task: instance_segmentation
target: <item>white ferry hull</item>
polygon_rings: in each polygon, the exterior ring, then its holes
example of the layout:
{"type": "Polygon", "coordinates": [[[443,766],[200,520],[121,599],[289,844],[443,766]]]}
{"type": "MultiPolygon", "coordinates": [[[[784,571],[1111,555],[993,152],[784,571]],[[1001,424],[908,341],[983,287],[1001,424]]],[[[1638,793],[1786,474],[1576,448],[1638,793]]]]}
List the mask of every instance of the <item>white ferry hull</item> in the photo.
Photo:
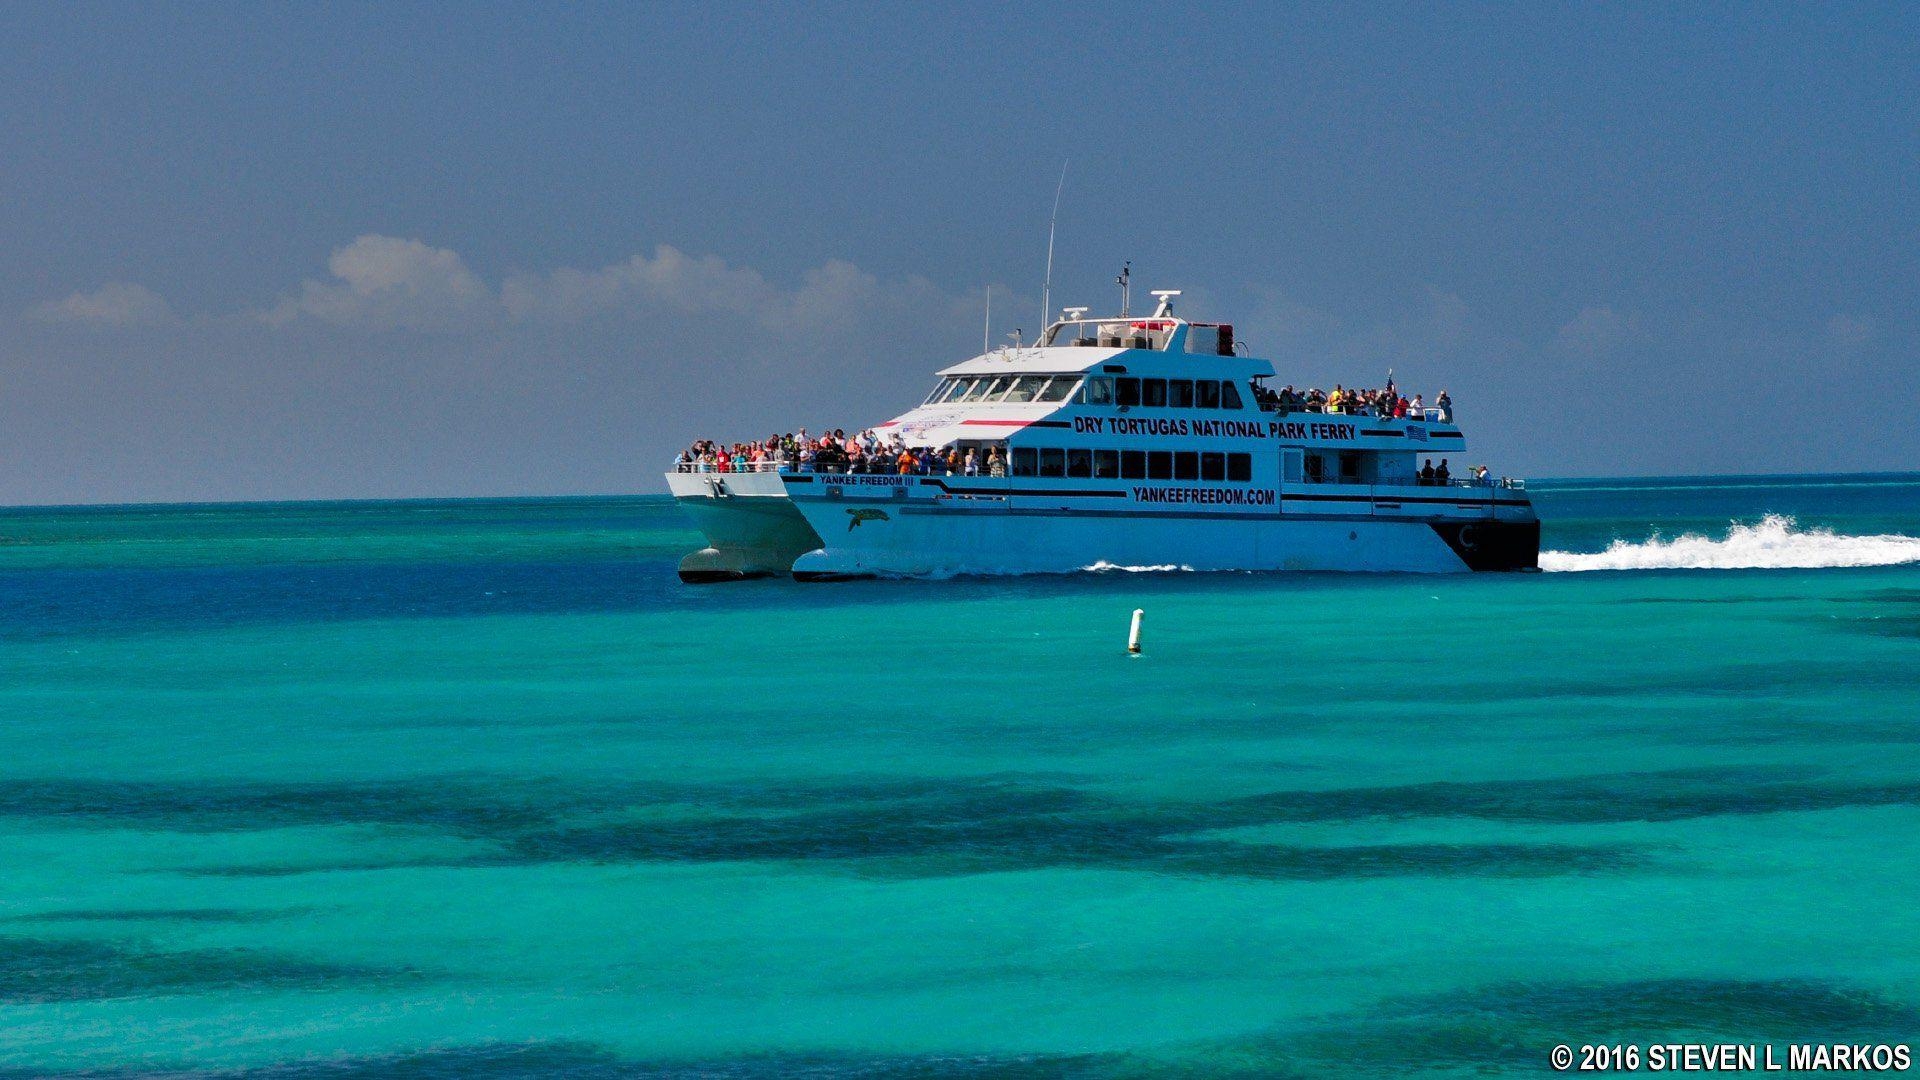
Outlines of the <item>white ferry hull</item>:
{"type": "Polygon", "coordinates": [[[1332,571],[1450,573],[1472,571],[1477,550],[1489,554],[1484,570],[1532,568],[1538,540],[1538,522],[1461,522],[1139,514],[1123,518],[1068,511],[943,511],[907,505],[851,507],[827,501],[797,500],[797,504],[826,542],[823,548],[798,556],[791,568],[796,579],[815,580],[868,576],[921,577],[1062,573],[1111,568],[1216,571],[1332,571]],[[849,510],[866,511],[857,525],[849,510]]]}
{"type": "Polygon", "coordinates": [[[673,473],[666,478],[677,503],[707,538],[709,546],[684,556],[679,565],[679,577],[690,584],[786,575],[799,555],[822,547],[822,541],[788,496],[779,475],[771,473],[719,474],[673,473]]]}

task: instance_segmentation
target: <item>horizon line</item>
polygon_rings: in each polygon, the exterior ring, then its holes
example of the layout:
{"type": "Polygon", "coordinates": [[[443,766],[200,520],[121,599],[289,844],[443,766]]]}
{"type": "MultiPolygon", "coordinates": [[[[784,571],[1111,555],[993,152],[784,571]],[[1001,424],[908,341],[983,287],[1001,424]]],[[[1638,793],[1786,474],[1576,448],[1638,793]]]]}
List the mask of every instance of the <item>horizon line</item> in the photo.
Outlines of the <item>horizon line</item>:
{"type": "MultiPolygon", "coordinates": [[[[124,510],[160,508],[275,506],[312,506],[422,503],[457,503],[615,500],[671,497],[669,492],[612,492],[528,493],[497,495],[456,495],[307,497],[251,499],[196,499],[141,501],[0,504],[0,513],[55,510],[124,510]]],[[[1837,479],[1910,478],[1920,482],[1920,470],[1870,470],[1845,472],[1720,473],[1681,473],[1564,475],[1525,478],[1528,485],[1602,481],[1701,480],[1788,480],[1821,477],[1837,479]]]]}

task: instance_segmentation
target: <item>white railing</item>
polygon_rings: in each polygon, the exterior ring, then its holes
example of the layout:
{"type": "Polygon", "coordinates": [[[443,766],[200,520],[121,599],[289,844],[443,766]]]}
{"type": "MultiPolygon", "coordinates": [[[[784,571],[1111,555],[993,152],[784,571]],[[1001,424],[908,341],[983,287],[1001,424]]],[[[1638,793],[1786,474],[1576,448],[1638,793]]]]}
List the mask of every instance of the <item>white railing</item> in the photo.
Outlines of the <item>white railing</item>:
{"type": "Polygon", "coordinates": [[[814,471],[811,466],[801,469],[792,463],[772,462],[731,461],[724,468],[715,463],[693,462],[676,464],[675,471],[681,473],[720,474],[814,471]]]}

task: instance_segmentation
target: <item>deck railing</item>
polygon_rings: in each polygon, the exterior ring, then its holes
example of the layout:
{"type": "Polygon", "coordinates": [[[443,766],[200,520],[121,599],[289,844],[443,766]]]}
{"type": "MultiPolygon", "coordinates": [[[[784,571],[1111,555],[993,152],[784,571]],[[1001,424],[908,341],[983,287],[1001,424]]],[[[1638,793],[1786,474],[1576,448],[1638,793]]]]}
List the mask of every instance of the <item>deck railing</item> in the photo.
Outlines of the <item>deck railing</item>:
{"type": "MultiPolygon", "coordinates": [[[[1334,478],[1301,480],[1296,483],[1401,488],[1444,487],[1448,488],[1525,490],[1526,482],[1520,478],[1490,476],[1483,480],[1470,477],[1451,477],[1444,481],[1423,481],[1416,478],[1378,480],[1368,484],[1334,478]]],[[[681,473],[718,475],[779,472],[804,474],[819,473],[846,474],[849,470],[845,464],[822,466],[813,463],[803,464],[772,462],[732,462],[724,469],[714,463],[676,463],[675,471],[681,473]]],[[[1009,477],[1005,474],[993,478],[1041,479],[1062,479],[1141,480],[1141,477],[1040,475],[1021,473],[1009,477]]],[[[985,465],[976,473],[953,473],[942,467],[905,475],[949,476],[964,475],[986,478],[990,476],[985,465]]],[[[894,470],[872,470],[875,475],[895,475],[894,470]]]]}
{"type": "MultiPolygon", "coordinates": [[[[1259,401],[1259,410],[1284,416],[1293,413],[1300,413],[1394,419],[1390,417],[1381,417],[1372,406],[1356,406],[1351,412],[1345,408],[1330,410],[1322,403],[1283,403],[1270,399],[1259,401]]],[[[1424,406],[1417,415],[1410,411],[1408,415],[1398,418],[1408,420],[1423,420],[1430,423],[1453,424],[1453,410],[1432,406],[1424,406]]]]}

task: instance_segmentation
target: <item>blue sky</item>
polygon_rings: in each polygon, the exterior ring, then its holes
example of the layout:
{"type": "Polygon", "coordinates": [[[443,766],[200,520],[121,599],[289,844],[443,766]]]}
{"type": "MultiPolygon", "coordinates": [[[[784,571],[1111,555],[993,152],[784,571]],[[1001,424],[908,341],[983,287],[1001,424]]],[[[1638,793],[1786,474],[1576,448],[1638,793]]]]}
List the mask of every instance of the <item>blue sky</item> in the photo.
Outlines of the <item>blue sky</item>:
{"type": "Polygon", "coordinates": [[[170,5],[14,4],[0,17],[0,503],[654,491],[670,453],[690,438],[876,422],[918,400],[936,368],[978,349],[983,289],[994,286],[999,331],[1036,324],[1048,205],[1062,160],[1071,160],[1060,224],[1055,303],[1109,304],[1118,263],[1132,259],[1140,287],[1184,287],[1187,314],[1224,318],[1297,384],[1374,383],[1390,365],[1406,385],[1453,391],[1477,460],[1519,476],[1899,469],[1914,463],[1920,212],[1920,16],[1903,7],[1329,6],[170,5]]]}

